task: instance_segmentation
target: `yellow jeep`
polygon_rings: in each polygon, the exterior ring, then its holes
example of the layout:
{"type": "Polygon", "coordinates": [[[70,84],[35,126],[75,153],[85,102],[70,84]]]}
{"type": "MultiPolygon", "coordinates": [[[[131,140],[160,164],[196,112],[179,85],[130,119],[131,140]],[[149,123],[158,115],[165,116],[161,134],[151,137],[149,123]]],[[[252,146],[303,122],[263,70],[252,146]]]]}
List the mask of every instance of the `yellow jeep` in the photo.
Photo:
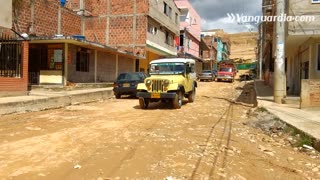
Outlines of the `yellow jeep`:
{"type": "Polygon", "coordinates": [[[151,61],[149,67],[149,71],[150,77],[146,78],[143,83],[138,84],[137,89],[137,96],[139,99],[139,104],[141,109],[147,109],[150,102],[157,102],[161,100],[163,102],[171,102],[174,108],[177,109],[181,108],[182,104],[183,98],[184,97],[188,98],[188,102],[194,103],[197,84],[196,79],[195,66],[195,62],[193,59],[177,58],[169,58],[167,59],[160,59],[151,61]]]}

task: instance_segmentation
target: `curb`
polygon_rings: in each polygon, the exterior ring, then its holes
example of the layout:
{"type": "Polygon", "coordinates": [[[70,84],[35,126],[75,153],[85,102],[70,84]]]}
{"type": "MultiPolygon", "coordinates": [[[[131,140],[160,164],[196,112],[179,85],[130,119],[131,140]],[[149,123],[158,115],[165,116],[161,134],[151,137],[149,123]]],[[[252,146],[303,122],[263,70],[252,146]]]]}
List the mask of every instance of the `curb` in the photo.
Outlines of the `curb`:
{"type": "Polygon", "coordinates": [[[17,101],[15,102],[10,102],[0,103],[0,115],[10,114],[17,113],[21,113],[39,111],[64,107],[76,104],[94,102],[111,98],[113,94],[113,90],[97,90],[99,91],[78,93],[66,95],[58,95],[51,97],[35,96],[35,99],[17,101]]]}
{"type": "MultiPolygon", "coordinates": [[[[272,112],[273,110],[266,106],[260,105],[259,104],[259,99],[258,101],[258,106],[256,107],[262,107],[268,110],[269,113],[279,118],[281,122],[285,123],[286,124],[290,127],[295,129],[299,131],[305,135],[311,138],[312,140],[312,145],[316,150],[320,151],[320,139],[319,139],[313,135],[309,133],[304,130],[303,130],[295,125],[289,122],[284,120],[280,117],[276,113],[272,112]]],[[[256,85],[256,82],[254,79],[254,89],[256,92],[258,96],[256,85]]]]}

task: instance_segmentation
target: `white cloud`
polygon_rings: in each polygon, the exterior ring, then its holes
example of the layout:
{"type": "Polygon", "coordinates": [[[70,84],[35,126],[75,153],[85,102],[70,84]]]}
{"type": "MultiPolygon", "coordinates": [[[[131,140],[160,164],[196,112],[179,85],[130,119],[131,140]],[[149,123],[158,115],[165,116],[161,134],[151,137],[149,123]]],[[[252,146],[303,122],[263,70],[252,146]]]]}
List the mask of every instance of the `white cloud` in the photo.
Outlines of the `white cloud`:
{"type": "Polygon", "coordinates": [[[212,21],[202,20],[202,30],[219,29],[224,29],[225,32],[231,33],[244,32],[253,31],[257,31],[257,27],[254,26],[249,24],[237,24],[236,22],[232,22],[228,17],[225,17],[220,19],[212,21]]]}
{"type": "Polygon", "coordinates": [[[252,16],[261,15],[261,8],[262,0],[230,0],[226,1],[218,0],[189,0],[202,19],[202,30],[217,29],[223,29],[227,32],[232,33],[238,32],[257,31],[257,27],[252,25],[240,25],[235,22],[231,22],[227,15],[228,13],[241,14],[252,16]]]}

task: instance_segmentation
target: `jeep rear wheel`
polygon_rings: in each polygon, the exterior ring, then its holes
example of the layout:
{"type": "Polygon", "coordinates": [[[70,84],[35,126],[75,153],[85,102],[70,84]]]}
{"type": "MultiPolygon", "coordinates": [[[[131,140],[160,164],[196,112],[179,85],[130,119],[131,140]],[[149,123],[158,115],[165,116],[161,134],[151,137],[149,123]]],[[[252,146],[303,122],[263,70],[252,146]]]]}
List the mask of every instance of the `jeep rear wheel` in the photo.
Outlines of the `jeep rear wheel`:
{"type": "Polygon", "coordinates": [[[147,109],[149,104],[149,100],[143,98],[139,98],[139,105],[141,109],[147,109]]]}
{"type": "Polygon", "coordinates": [[[190,103],[194,102],[195,99],[196,89],[194,86],[192,92],[191,91],[188,95],[188,102],[190,103]]]}
{"type": "Polygon", "coordinates": [[[181,91],[177,91],[176,97],[173,99],[172,103],[174,108],[176,109],[180,109],[182,105],[182,102],[183,98],[182,93],[181,91]]]}

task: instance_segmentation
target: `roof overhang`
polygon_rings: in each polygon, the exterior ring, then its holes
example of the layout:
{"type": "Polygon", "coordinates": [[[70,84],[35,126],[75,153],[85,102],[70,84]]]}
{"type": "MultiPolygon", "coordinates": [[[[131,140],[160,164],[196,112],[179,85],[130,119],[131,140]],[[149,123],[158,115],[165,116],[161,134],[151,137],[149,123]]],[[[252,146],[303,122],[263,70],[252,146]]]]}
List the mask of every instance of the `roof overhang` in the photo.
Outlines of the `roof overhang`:
{"type": "Polygon", "coordinates": [[[131,52],[122,51],[118,49],[108,46],[107,46],[97,43],[84,40],[71,37],[67,36],[69,37],[61,37],[55,38],[57,37],[51,38],[30,38],[29,44],[53,44],[63,43],[72,44],[78,46],[79,46],[90,49],[95,49],[100,51],[107,52],[114,54],[119,54],[119,55],[137,59],[145,59],[145,57],[137,55],[135,55],[131,52]]]}
{"type": "Polygon", "coordinates": [[[178,53],[178,57],[189,58],[202,62],[203,62],[203,59],[195,56],[191,54],[187,53],[185,53],[181,52],[183,53],[178,53]]]}

